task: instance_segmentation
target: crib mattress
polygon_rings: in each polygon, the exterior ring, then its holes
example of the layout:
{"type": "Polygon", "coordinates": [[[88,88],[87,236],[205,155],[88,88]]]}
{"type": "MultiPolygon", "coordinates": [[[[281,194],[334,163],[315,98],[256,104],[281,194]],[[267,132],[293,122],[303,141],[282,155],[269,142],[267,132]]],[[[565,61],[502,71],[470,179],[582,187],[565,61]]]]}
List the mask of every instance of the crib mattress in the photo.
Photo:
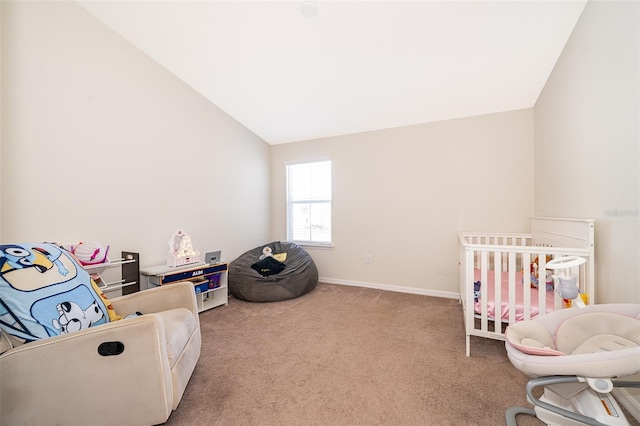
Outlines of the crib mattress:
{"type": "MultiPolygon", "coordinates": [[[[488,318],[495,320],[496,316],[494,275],[495,271],[489,270],[487,273],[487,283],[481,282],[480,294],[477,301],[475,301],[474,306],[476,314],[481,314],[482,310],[482,300],[486,297],[488,318]]],[[[515,318],[517,322],[525,319],[525,289],[522,283],[522,272],[520,271],[515,274],[515,281],[513,286],[515,291],[515,318]]],[[[501,275],[501,299],[500,316],[501,320],[508,321],[510,309],[509,304],[509,272],[499,272],[501,275]]],[[[540,312],[539,303],[539,288],[530,288],[530,317],[534,318],[538,316],[540,312]]],[[[554,292],[541,289],[546,292],[545,299],[545,313],[550,312],[554,310],[554,292]]],[[[481,271],[477,268],[474,272],[474,282],[481,281],[481,271]]]]}

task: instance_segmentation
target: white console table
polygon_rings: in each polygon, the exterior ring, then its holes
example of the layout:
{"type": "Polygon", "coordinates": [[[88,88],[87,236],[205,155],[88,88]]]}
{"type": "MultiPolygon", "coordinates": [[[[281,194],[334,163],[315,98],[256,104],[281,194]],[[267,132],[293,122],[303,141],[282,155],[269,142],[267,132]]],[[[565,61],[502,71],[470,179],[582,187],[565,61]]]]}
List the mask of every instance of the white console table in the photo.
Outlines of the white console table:
{"type": "Polygon", "coordinates": [[[228,264],[224,263],[212,264],[200,263],[178,267],[171,267],[164,265],[155,266],[144,268],[140,270],[141,278],[141,289],[151,288],[155,286],[166,285],[182,281],[190,281],[194,283],[194,287],[199,312],[220,306],[228,304],[227,274],[228,264]]]}

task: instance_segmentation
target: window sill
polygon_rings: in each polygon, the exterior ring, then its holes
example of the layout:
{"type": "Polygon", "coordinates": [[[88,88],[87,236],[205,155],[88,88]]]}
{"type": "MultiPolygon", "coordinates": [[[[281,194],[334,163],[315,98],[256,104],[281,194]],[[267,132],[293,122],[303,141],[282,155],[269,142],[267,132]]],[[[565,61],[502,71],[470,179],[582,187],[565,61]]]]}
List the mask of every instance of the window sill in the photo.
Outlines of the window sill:
{"type": "Polygon", "coordinates": [[[293,241],[294,243],[299,245],[300,246],[305,248],[316,249],[331,249],[334,247],[332,243],[321,243],[305,242],[293,241]]]}

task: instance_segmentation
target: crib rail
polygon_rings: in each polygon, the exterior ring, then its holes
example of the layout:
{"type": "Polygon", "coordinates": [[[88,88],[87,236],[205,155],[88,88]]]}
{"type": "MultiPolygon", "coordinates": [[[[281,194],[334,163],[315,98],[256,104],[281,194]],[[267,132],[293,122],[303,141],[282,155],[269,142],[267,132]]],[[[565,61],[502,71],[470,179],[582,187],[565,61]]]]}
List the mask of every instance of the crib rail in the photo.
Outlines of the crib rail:
{"type": "Polygon", "coordinates": [[[470,337],[475,336],[505,340],[505,326],[520,320],[527,320],[549,312],[567,307],[567,303],[555,291],[555,281],[550,292],[546,292],[547,261],[558,257],[571,256],[580,256],[586,258],[587,262],[571,271],[571,275],[579,277],[577,283],[581,293],[586,295],[588,303],[594,303],[593,272],[593,248],[569,247],[552,247],[539,239],[535,242],[530,234],[502,234],[461,232],[459,236],[460,292],[460,300],[463,306],[467,343],[466,348],[467,356],[470,356],[470,337]],[[480,282],[480,292],[477,302],[474,293],[474,284],[480,282]],[[531,274],[531,267],[534,260],[537,264],[537,284],[535,271],[531,274]]]}

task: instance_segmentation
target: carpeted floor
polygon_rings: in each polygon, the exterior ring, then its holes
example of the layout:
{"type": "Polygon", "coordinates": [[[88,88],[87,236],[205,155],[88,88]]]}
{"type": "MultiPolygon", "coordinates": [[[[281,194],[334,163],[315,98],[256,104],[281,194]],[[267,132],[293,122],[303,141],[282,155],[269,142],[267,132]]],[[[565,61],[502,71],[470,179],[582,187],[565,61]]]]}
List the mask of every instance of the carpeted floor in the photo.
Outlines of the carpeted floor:
{"type": "MultiPolygon", "coordinates": [[[[500,425],[505,424],[504,412],[511,405],[526,404],[525,389],[526,377],[512,366],[506,356],[503,342],[477,338],[472,339],[472,357],[466,357],[462,309],[456,300],[337,285],[319,284],[314,291],[294,300],[264,304],[250,303],[231,298],[229,304],[200,314],[203,344],[201,357],[178,409],[173,412],[166,425],[500,425]]],[[[537,419],[519,416],[519,425],[541,425],[537,419]]]]}

